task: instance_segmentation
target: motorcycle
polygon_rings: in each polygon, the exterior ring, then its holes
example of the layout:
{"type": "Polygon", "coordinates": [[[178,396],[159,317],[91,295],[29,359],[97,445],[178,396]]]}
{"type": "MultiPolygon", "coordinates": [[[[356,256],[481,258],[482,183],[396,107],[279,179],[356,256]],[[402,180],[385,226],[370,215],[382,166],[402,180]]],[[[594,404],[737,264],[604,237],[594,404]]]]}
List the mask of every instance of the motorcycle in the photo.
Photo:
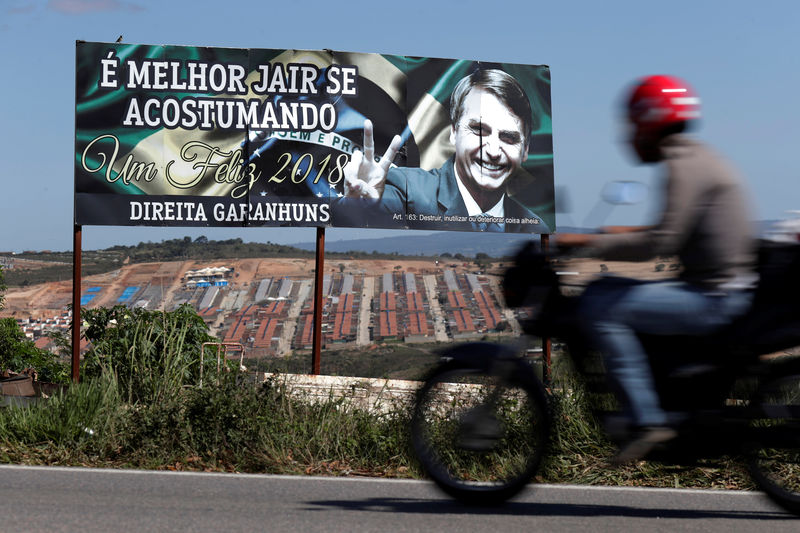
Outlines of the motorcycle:
{"type": "MultiPolygon", "coordinates": [[[[416,396],[411,425],[412,443],[418,459],[430,478],[444,491],[462,502],[481,505],[502,503],[522,490],[537,474],[548,449],[553,423],[549,393],[526,355],[531,338],[552,338],[561,341],[590,394],[604,405],[594,411],[599,420],[614,420],[614,397],[605,380],[601,358],[590,347],[576,319],[577,296],[567,294],[549,256],[532,241],[521,250],[504,276],[503,285],[507,306],[528,309],[528,317],[522,322],[525,338],[513,346],[483,342],[461,344],[443,352],[440,364],[430,373],[416,396]]],[[[654,449],[647,458],[682,466],[696,460],[732,455],[745,457],[752,479],[774,502],[800,516],[800,356],[762,357],[800,345],[800,245],[761,242],[759,260],[760,279],[750,312],[723,330],[709,337],[640,336],[649,356],[662,406],[675,422],[678,436],[654,449]]],[[[609,425],[606,430],[612,443],[626,435],[609,425]]]]}

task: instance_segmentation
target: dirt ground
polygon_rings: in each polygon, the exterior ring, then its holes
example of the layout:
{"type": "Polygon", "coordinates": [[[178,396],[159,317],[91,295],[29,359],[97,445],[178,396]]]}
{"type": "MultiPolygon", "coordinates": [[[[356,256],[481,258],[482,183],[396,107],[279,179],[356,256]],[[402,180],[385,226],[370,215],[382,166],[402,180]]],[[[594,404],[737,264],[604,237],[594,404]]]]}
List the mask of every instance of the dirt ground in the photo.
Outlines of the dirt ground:
{"type": "Polygon", "coordinates": [[[618,276],[649,280],[667,279],[676,276],[676,270],[669,270],[677,268],[677,260],[637,262],[606,261],[594,259],[583,259],[578,258],[565,261],[558,266],[557,271],[570,273],[569,279],[575,280],[574,283],[585,284],[595,277],[604,273],[611,274],[618,276]]]}

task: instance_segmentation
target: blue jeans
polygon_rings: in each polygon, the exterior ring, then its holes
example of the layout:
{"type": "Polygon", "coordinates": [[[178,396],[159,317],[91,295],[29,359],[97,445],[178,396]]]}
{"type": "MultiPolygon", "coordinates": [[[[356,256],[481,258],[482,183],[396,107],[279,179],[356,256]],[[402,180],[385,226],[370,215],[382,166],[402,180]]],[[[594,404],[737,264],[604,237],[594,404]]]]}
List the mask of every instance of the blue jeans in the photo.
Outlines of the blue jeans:
{"type": "Polygon", "coordinates": [[[591,343],[602,351],[607,372],[612,384],[619,390],[623,409],[635,426],[658,426],[667,424],[666,413],[662,410],[654,385],[650,364],[636,333],[668,335],[707,335],[728,324],[735,318],[745,313],[751,303],[752,295],[750,291],[736,290],[724,292],[713,291],[677,280],[650,282],[623,278],[607,277],[591,283],[580,298],[579,317],[591,343]]]}

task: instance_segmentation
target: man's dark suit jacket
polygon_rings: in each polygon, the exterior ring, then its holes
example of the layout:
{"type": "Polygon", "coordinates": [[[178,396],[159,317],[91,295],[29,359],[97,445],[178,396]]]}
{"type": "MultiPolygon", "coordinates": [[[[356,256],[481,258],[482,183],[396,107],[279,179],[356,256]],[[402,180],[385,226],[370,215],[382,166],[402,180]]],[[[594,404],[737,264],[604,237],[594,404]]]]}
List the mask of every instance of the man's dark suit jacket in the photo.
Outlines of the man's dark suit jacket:
{"type": "MultiPolygon", "coordinates": [[[[428,171],[420,168],[396,167],[389,170],[382,198],[371,205],[366,201],[347,199],[334,208],[334,225],[337,218],[359,219],[368,226],[391,227],[407,226],[414,229],[433,229],[473,230],[473,224],[467,220],[468,212],[459,190],[454,169],[454,161],[451,157],[441,168],[428,171]]],[[[522,233],[550,233],[550,229],[540,217],[506,194],[504,205],[505,218],[517,219],[521,222],[506,222],[504,231],[522,233]]]]}

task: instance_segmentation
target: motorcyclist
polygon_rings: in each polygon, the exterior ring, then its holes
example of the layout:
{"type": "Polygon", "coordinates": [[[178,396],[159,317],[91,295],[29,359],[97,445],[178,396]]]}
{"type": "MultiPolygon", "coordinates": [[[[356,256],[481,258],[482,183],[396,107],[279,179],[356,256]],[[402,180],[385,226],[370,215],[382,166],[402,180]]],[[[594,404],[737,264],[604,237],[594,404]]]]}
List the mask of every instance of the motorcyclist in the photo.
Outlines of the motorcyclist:
{"type": "Polygon", "coordinates": [[[561,248],[587,247],[594,256],[608,260],[644,260],[659,256],[678,256],[682,267],[676,279],[655,282],[611,277],[600,278],[587,287],[579,302],[579,318],[589,338],[602,353],[609,378],[617,391],[629,429],[629,438],[621,446],[614,462],[624,462],[640,458],[657,444],[673,438],[676,434],[659,403],[649,362],[636,333],[672,335],[706,335],[727,324],[748,309],[755,280],[755,250],[746,194],[738,177],[711,149],[684,134],[700,119],[700,101],[693,89],[684,81],[672,76],[656,75],[643,78],[635,84],[627,101],[627,118],[630,128],[630,143],[642,163],[662,163],[665,170],[663,208],[657,223],[653,226],[631,228],[613,227],[600,234],[558,234],[556,241],[561,248]]]}

